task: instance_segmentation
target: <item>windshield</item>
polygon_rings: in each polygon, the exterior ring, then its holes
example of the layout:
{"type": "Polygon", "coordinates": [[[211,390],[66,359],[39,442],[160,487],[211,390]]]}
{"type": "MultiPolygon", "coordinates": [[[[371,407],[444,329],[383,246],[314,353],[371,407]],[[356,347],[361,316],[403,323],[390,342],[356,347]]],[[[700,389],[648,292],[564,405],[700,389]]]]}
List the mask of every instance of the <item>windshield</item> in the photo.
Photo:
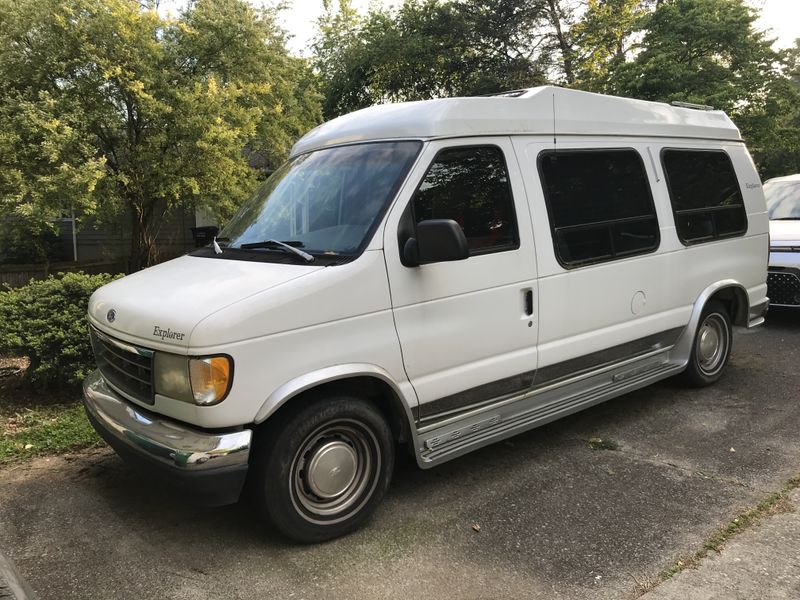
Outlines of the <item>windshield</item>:
{"type": "Polygon", "coordinates": [[[765,183],[763,188],[767,205],[770,220],[785,219],[800,219],[800,181],[788,182],[769,182],[765,183]]]}
{"type": "Polygon", "coordinates": [[[282,251],[273,243],[261,244],[268,241],[279,241],[312,254],[356,254],[362,249],[406,175],[421,147],[421,142],[404,141],[359,144],[320,150],[299,156],[283,165],[271,175],[242,207],[220,234],[221,246],[227,248],[257,247],[266,252],[282,251]]]}

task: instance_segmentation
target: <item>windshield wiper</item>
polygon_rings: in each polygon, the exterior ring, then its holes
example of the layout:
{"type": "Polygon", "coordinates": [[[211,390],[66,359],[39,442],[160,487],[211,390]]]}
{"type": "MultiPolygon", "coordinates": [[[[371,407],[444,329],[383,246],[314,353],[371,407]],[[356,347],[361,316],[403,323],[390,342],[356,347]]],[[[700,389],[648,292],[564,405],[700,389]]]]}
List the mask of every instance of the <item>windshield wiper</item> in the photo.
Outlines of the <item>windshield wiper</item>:
{"type": "Polygon", "coordinates": [[[287,250],[301,257],[307,262],[314,262],[315,257],[308,253],[301,250],[294,245],[303,245],[299,242],[291,242],[287,243],[271,239],[263,241],[259,242],[241,244],[239,248],[244,249],[273,248],[279,248],[287,250]]]}
{"type": "Polygon", "coordinates": [[[789,217],[781,217],[770,219],[773,220],[778,220],[776,221],[785,220],[800,220],[800,216],[791,216],[789,217]]]}

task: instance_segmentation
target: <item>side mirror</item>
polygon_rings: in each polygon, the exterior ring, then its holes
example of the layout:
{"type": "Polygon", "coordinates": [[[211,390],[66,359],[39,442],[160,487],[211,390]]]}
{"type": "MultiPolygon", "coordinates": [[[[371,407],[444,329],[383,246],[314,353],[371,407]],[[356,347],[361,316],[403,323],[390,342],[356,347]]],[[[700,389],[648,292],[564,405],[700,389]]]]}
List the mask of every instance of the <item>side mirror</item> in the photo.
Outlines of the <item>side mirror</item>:
{"type": "Polygon", "coordinates": [[[464,260],[470,256],[466,238],[462,229],[453,219],[433,219],[418,223],[416,229],[416,237],[409,238],[405,243],[403,249],[403,263],[407,266],[416,266],[424,264],[460,260],[464,260]]]}

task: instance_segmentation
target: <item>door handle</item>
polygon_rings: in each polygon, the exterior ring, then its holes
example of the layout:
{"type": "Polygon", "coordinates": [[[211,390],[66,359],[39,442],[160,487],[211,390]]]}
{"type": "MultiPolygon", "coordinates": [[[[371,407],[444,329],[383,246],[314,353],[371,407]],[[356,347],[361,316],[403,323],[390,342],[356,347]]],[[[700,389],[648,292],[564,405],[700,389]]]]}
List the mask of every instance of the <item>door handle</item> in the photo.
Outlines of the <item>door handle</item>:
{"type": "Polygon", "coordinates": [[[528,317],[533,315],[533,293],[532,289],[528,289],[524,290],[525,302],[525,313],[528,317]]]}

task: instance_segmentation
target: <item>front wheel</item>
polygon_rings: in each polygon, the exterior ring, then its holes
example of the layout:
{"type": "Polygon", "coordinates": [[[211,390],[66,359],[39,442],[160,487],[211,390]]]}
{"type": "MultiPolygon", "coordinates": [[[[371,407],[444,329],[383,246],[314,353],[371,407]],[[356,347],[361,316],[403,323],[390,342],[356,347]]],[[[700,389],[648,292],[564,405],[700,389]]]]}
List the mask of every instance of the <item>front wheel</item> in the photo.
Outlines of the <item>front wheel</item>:
{"type": "Polygon", "coordinates": [[[690,384],[696,387],[703,387],[715,383],[721,376],[730,356],[732,347],[732,328],[729,314],[722,303],[711,301],[704,309],[695,336],[690,358],[683,378],[690,384]]]}
{"type": "Polygon", "coordinates": [[[382,500],[390,482],[394,461],[394,446],[391,432],[381,412],[364,399],[347,396],[337,396],[318,399],[302,407],[282,414],[264,432],[252,463],[256,506],[276,529],[292,540],[305,543],[320,542],[346,534],[360,527],[382,500]]]}

